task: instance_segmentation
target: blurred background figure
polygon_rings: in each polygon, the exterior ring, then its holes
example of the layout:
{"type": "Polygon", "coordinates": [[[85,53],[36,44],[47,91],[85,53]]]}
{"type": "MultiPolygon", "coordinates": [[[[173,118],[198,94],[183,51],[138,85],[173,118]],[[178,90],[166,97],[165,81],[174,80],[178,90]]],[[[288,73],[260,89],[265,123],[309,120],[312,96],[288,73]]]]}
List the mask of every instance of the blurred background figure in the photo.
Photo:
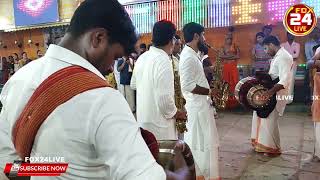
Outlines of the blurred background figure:
{"type": "Polygon", "coordinates": [[[219,55],[223,63],[223,80],[227,82],[229,84],[230,88],[230,95],[227,104],[227,108],[234,108],[239,105],[234,95],[234,91],[235,87],[239,80],[239,74],[237,66],[238,65],[238,61],[240,58],[240,50],[238,46],[233,42],[233,33],[234,29],[230,28],[228,33],[227,33],[225,37],[225,41],[223,47],[221,48],[220,55],[219,55]]]}
{"type": "Polygon", "coordinates": [[[253,49],[252,50],[252,54],[253,70],[252,74],[255,75],[256,72],[259,71],[263,72],[268,73],[270,64],[271,57],[264,51],[264,48],[262,43],[265,38],[265,34],[262,32],[258,32],[256,35],[256,43],[253,49]]]}
{"type": "Polygon", "coordinates": [[[289,89],[290,101],[289,99],[288,104],[290,104],[293,102],[294,92],[295,79],[297,68],[297,60],[300,54],[300,44],[294,41],[295,37],[296,36],[294,36],[288,32],[287,33],[287,41],[281,44],[281,48],[282,47],[289,52],[289,53],[293,58],[293,68],[292,66],[293,76],[291,85],[289,89]]]}
{"type": "Polygon", "coordinates": [[[142,43],[142,45],[141,43],[139,47],[140,49],[139,55],[140,55],[147,51],[147,47],[145,43],[142,43]]]}

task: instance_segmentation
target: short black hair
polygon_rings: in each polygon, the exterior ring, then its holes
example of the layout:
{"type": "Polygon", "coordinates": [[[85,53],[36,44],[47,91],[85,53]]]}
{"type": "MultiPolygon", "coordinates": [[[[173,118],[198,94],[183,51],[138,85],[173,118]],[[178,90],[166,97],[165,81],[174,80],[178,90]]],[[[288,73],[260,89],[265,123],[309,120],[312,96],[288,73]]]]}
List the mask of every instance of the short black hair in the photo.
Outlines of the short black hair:
{"type": "Polygon", "coordinates": [[[146,49],[146,44],[145,43],[141,43],[140,46],[140,48],[142,48],[146,49]]]}
{"type": "Polygon", "coordinates": [[[74,14],[72,18],[67,32],[70,33],[73,38],[78,38],[85,33],[90,30],[94,28],[103,28],[108,31],[109,41],[111,43],[120,43],[128,54],[135,49],[135,45],[137,41],[137,36],[135,32],[135,29],[130,18],[128,14],[122,5],[116,0],[85,0],[77,9],[74,14]]]}
{"type": "Polygon", "coordinates": [[[175,39],[180,40],[181,39],[179,35],[175,35],[175,37],[174,35],[175,39]]]}
{"type": "Polygon", "coordinates": [[[203,53],[204,55],[208,55],[208,50],[210,49],[206,46],[205,46],[202,51],[203,51],[203,53]]]}
{"type": "Polygon", "coordinates": [[[273,30],[272,29],[272,25],[266,25],[264,26],[263,26],[262,30],[267,29],[273,30]]]}
{"type": "Polygon", "coordinates": [[[193,22],[186,24],[183,28],[184,39],[186,43],[188,43],[192,41],[194,36],[194,34],[198,34],[199,36],[203,31],[204,33],[204,27],[201,25],[197,23],[193,22]]]}
{"type": "Polygon", "coordinates": [[[154,46],[158,47],[160,46],[164,46],[171,42],[176,33],[176,28],[174,24],[170,21],[165,20],[161,20],[161,21],[156,22],[153,28],[152,37],[152,42],[154,46]]]}
{"type": "Polygon", "coordinates": [[[258,32],[256,35],[256,38],[259,36],[264,38],[265,36],[266,35],[262,32],[258,32]]]}
{"type": "Polygon", "coordinates": [[[318,50],[316,49],[320,47],[320,44],[317,45],[313,46],[312,50],[313,48],[313,52],[314,51],[318,50]]]}
{"type": "Polygon", "coordinates": [[[276,46],[280,46],[280,42],[277,37],[273,36],[268,36],[270,37],[265,38],[263,42],[264,45],[274,44],[276,46]]]}

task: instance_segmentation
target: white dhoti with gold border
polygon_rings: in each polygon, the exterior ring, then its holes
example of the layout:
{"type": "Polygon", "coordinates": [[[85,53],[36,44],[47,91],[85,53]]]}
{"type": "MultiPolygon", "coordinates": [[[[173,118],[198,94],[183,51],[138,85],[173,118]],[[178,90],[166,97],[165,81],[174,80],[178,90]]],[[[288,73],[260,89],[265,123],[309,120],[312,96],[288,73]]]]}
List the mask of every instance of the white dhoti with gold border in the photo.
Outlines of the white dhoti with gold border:
{"type": "Polygon", "coordinates": [[[252,126],[251,137],[252,144],[255,149],[256,152],[271,153],[278,154],[281,152],[280,139],[279,128],[278,121],[280,116],[278,112],[275,108],[272,113],[266,118],[262,118],[258,117],[256,111],[253,112],[252,126]]]}
{"type": "Polygon", "coordinates": [[[187,124],[188,132],[184,134],[185,141],[190,147],[192,151],[196,165],[196,169],[197,179],[214,180],[220,180],[219,169],[219,156],[218,152],[219,144],[219,138],[214,117],[214,110],[208,101],[204,102],[203,101],[203,105],[198,107],[191,107],[185,106],[188,114],[188,120],[187,124]]]}

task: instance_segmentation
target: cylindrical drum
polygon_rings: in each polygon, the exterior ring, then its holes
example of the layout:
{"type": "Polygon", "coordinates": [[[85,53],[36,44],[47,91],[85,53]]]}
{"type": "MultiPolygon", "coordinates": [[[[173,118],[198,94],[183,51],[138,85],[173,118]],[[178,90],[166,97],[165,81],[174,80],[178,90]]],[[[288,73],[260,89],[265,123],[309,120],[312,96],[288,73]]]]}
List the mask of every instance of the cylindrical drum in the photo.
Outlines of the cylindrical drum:
{"type": "MultiPolygon", "coordinates": [[[[181,167],[181,164],[174,164],[179,162],[174,161],[175,154],[174,150],[175,146],[179,143],[179,140],[160,140],[159,142],[158,140],[159,148],[159,153],[158,162],[164,169],[172,171],[175,171],[175,167],[181,167]]],[[[186,163],[189,168],[189,169],[192,179],[196,179],[195,166],[193,156],[191,151],[189,147],[185,142],[184,144],[185,148],[182,154],[186,163]]]]}

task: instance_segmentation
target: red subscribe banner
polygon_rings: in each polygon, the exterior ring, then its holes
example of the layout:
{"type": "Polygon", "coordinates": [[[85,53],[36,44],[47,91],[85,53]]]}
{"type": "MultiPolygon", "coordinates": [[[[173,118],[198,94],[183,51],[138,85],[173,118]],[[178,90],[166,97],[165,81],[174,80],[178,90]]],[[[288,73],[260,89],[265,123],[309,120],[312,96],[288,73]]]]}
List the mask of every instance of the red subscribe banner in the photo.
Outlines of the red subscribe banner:
{"type": "Polygon", "coordinates": [[[60,176],[60,174],[65,173],[68,167],[68,164],[64,163],[46,164],[42,163],[34,164],[27,163],[17,164],[19,165],[12,163],[7,163],[5,167],[4,172],[6,174],[14,174],[17,176],[60,176]]]}

